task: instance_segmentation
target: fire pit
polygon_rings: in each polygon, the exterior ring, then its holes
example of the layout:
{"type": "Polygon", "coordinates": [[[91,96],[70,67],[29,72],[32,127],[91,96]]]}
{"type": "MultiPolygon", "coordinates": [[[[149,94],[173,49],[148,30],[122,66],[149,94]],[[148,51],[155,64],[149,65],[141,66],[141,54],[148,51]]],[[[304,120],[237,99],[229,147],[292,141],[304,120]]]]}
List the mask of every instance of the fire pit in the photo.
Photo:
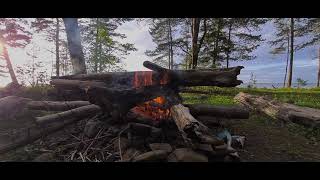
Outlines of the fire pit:
{"type": "MultiPolygon", "coordinates": [[[[163,68],[153,63],[146,61],[144,66],[154,71],[123,72],[95,74],[85,74],[65,76],[58,78],[53,77],[51,84],[55,86],[61,96],[68,100],[65,92],[78,94],[80,101],[55,102],[37,103],[31,101],[28,106],[31,109],[44,109],[48,110],[58,108],[62,112],[36,118],[37,128],[41,128],[42,132],[52,130],[52,124],[56,123],[61,127],[61,122],[69,121],[73,123],[85,118],[89,118],[84,128],[84,133],[77,143],[78,149],[82,145],[82,152],[79,156],[87,156],[91,158],[106,149],[113,147],[113,153],[118,155],[111,161],[131,161],[135,162],[146,161],[167,161],[172,162],[197,161],[204,162],[220,160],[239,160],[236,150],[232,147],[232,138],[230,139],[228,133],[224,136],[218,136],[215,130],[217,126],[221,126],[221,120],[234,119],[243,119],[248,118],[249,114],[247,110],[236,106],[231,107],[217,106],[184,104],[179,94],[179,88],[185,86],[211,86],[234,87],[242,82],[236,78],[243,66],[226,69],[198,70],[171,70],[163,68]],[[86,143],[87,139],[92,143],[86,143]]],[[[21,145],[24,141],[15,142],[21,145]]],[[[37,139],[37,133],[32,139],[37,139]]]]}

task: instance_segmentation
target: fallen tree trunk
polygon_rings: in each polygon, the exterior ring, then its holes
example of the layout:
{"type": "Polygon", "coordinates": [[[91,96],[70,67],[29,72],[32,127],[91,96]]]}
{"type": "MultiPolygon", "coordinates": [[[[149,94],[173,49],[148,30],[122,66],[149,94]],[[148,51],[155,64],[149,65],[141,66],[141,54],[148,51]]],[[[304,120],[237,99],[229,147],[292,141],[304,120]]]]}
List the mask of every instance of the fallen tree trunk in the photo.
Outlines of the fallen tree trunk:
{"type": "Polygon", "coordinates": [[[13,117],[21,113],[22,111],[30,101],[32,101],[31,99],[14,96],[6,96],[8,97],[0,98],[0,118],[3,119],[11,119],[11,117],[13,117]]]}
{"type": "Polygon", "coordinates": [[[92,116],[100,112],[101,112],[101,108],[99,106],[91,104],[91,105],[84,106],[73,109],[66,111],[41,117],[36,117],[36,122],[40,124],[46,124],[54,122],[62,122],[71,118],[75,118],[82,119],[89,116],[92,116]]]}
{"type": "Polygon", "coordinates": [[[240,106],[218,106],[203,104],[184,104],[185,106],[189,108],[190,112],[193,116],[208,116],[221,117],[233,119],[248,119],[249,117],[249,111],[244,108],[240,106]]]}
{"type": "Polygon", "coordinates": [[[27,104],[27,108],[29,109],[36,110],[57,111],[64,111],[69,110],[80,107],[90,105],[91,103],[87,101],[31,101],[27,104]]]}
{"type": "Polygon", "coordinates": [[[225,143],[221,140],[215,137],[208,127],[194,118],[190,113],[188,108],[183,106],[182,104],[178,104],[171,107],[171,115],[177,126],[182,135],[187,143],[188,145],[190,142],[192,147],[193,142],[199,143],[199,142],[207,144],[211,144],[215,146],[218,145],[224,144],[225,143]]]}
{"type": "Polygon", "coordinates": [[[275,119],[286,121],[291,121],[291,122],[303,125],[307,127],[319,127],[320,123],[320,110],[306,107],[302,107],[291,104],[285,103],[280,102],[264,96],[257,96],[244,93],[241,92],[233,98],[244,106],[252,110],[256,110],[264,113],[275,119]]]}
{"type": "Polygon", "coordinates": [[[18,148],[32,143],[41,138],[43,138],[49,135],[62,129],[67,126],[77,122],[80,120],[76,118],[70,118],[63,121],[55,124],[51,124],[46,126],[35,126],[31,127],[28,129],[21,135],[18,137],[12,139],[14,140],[10,143],[6,144],[0,146],[0,154],[2,154],[18,148]]]}
{"type": "Polygon", "coordinates": [[[105,83],[111,86],[115,85],[119,86],[120,85],[130,87],[134,87],[154,85],[166,84],[174,86],[212,86],[229,87],[233,87],[241,84],[243,81],[237,80],[237,75],[240,75],[240,70],[244,67],[239,66],[232,68],[226,68],[207,70],[171,70],[163,68],[155,64],[148,61],[145,61],[143,65],[148,68],[155,71],[147,71],[125,72],[106,73],[92,74],[83,74],[66,76],[56,77],[52,77],[52,79],[66,79],[71,80],[94,81],[100,81],[105,83]]]}

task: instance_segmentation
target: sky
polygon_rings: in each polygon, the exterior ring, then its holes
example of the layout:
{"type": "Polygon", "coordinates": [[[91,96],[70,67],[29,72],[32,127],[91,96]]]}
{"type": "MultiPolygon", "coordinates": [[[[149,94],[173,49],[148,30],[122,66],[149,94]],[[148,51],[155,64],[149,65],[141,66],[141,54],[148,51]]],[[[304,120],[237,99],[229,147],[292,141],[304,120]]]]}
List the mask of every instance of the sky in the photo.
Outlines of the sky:
{"type": "MultiPolygon", "coordinates": [[[[286,56],[273,56],[269,53],[271,49],[267,43],[262,43],[254,53],[257,57],[256,59],[248,61],[231,62],[231,66],[235,66],[240,65],[245,67],[237,78],[246,83],[250,82],[251,73],[255,76],[257,83],[282,83],[286,64],[286,56]]],[[[155,46],[149,33],[149,27],[144,23],[137,23],[135,20],[124,24],[118,28],[119,32],[123,33],[128,37],[122,42],[133,43],[138,50],[125,57],[122,61],[126,70],[131,71],[148,70],[142,65],[145,60],[152,60],[143,53],[148,49],[154,49],[155,46]]],[[[24,49],[13,49],[9,48],[8,50],[14,67],[23,66],[26,62],[32,59],[25,53],[31,50],[32,46],[38,47],[40,53],[38,59],[42,61],[46,66],[47,72],[51,75],[53,70],[52,68],[52,64],[55,60],[55,55],[48,51],[48,49],[54,50],[54,44],[46,41],[42,35],[35,35],[33,39],[33,43],[29,45],[24,49]]],[[[293,66],[293,81],[294,83],[298,77],[308,81],[309,84],[316,82],[317,74],[318,59],[314,58],[317,56],[315,48],[309,48],[295,53],[295,58],[293,66]]],[[[271,39],[275,30],[271,24],[266,24],[262,30],[263,38],[267,40],[271,39]]],[[[10,82],[10,78],[0,77],[0,86],[3,86],[10,82]]]]}

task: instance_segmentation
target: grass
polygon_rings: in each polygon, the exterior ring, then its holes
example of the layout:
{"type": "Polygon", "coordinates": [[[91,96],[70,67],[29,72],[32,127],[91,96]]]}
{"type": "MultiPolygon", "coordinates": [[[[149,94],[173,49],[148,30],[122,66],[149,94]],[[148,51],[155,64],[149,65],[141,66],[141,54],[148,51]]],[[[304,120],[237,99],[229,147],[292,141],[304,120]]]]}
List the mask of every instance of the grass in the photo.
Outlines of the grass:
{"type": "MultiPolygon", "coordinates": [[[[250,93],[256,95],[266,95],[271,96],[276,99],[283,102],[288,102],[296,105],[320,109],[320,88],[305,89],[303,88],[298,89],[292,88],[266,89],[268,88],[230,88],[208,87],[203,86],[199,87],[195,87],[191,90],[202,91],[203,94],[208,96],[208,100],[205,100],[206,103],[215,104],[231,105],[234,104],[233,97],[240,92],[250,93]]],[[[188,103],[198,103],[200,98],[192,97],[196,95],[191,93],[181,93],[188,103]]]]}
{"type": "MultiPolygon", "coordinates": [[[[203,94],[185,93],[181,93],[185,103],[190,104],[195,104],[199,103],[217,105],[234,105],[237,103],[233,101],[234,96],[240,92],[244,92],[256,95],[265,95],[270,96],[280,101],[285,102],[291,103],[296,105],[320,109],[320,88],[305,89],[301,88],[299,89],[281,88],[277,89],[257,88],[230,88],[208,87],[193,87],[192,90],[203,91],[203,94]]],[[[314,129],[306,128],[302,126],[291,123],[287,125],[289,131],[295,134],[303,136],[313,141],[320,141],[320,129],[314,129]]],[[[258,126],[268,127],[272,121],[268,118],[253,115],[251,122],[258,126]]]]}

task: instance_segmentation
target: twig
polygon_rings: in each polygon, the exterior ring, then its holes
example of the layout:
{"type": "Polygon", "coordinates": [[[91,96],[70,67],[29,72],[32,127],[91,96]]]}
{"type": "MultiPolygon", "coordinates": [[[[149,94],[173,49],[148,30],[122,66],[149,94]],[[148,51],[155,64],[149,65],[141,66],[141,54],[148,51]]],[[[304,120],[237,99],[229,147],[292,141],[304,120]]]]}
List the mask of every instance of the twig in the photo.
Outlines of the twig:
{"type": "Polygon", "coordinates": [[[85,162],[85,159],[83,157],[81,152],[79,152],[79,156],[80,156],[83,162],[85,162]]]}
{"type": "Polygon", "coordinates": [[[129,124],[128,126],[119,132],[118,137],[118,143],[119,149],[120,157],[121,161],[123,158],[122,158],[121,143],[121,135],[125,130],[129,129],[129,124]]]}
{"type": "Polygon", "coordinates": [[[100,129],[100,130],[97,134],[93,140],[87,148],[84,153],[85,156],[87,153],[87,152],[92,145],[99,136],[101,133],[101,132],[105,130],[105,128],[104,128],[100,129]]]}
{"type": "Polygon", "coordinates": [[[77,150],[75,150],[71,155],[71,160],[72,162],[75,154],[76,154],[77,150]]]}

